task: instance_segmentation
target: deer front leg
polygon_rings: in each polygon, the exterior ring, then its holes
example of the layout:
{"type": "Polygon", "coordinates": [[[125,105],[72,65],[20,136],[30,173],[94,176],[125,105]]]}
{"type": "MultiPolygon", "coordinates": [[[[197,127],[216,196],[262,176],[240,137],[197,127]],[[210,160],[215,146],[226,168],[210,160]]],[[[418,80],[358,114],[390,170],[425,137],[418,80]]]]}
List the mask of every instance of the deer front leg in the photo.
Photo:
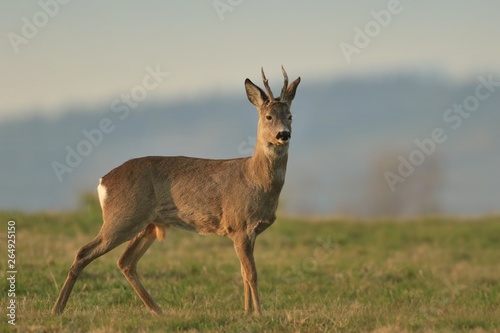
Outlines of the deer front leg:
{"type": "Polygon", "coordinates": [[[257,283],[257,273],[253,253],[255,240],[255,236],[251,237],[246,235],[242,235],[233,239],[235,250],[240,260],[242,277],[244,286],[245,302],[245,311],[248,315],[251,311],[251,306],[253,303],[253,310],[255,315],[260,315],[260,306],[257,283]]]}
{"type": "Polygon", "coordinates": [[[245,308],[245,312],[246,314],[250,314],[252,310],[252,299],[250,287],[249,283],[247,281],[245,271],[243,265],[241,265],[241,273],[243,280],[244,292],[245,308]]]}

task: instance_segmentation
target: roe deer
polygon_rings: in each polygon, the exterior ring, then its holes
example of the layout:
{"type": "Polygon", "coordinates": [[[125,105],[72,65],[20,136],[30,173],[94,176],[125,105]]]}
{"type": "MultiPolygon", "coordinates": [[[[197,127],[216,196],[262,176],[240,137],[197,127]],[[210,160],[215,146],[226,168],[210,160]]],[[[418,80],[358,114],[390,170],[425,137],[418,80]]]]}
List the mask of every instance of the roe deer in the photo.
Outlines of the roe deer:
{"type": "Polygon", "coordinates": [[[300,81],[300,77],[289,85],[287,75],[282,66],[284,82],[280,97],[274,98],[263,70],[262,77],[267,94],[247,78],[245,82],[246,93],[250,102],[257,107],[259,118],[256,144],[253,156],[223,160],[214,160],[179,156],[175,157],[150,156],[129,160],[102,177],[97,189],[103,217],[103,224],[96,238],[79,249],[52,311],[53,315],[62,313],[78,276],[89,263],[126,241],[131,240],[117,264],[131,286],[153,314],[159,315],[161,310],[140,282],[136,269],[137,263],[155,240],[164,238],[165,228],[172,226],[203,234],[213,234],[231,237],[240,262],[243,281],[246,313],[260,314],[260,305],[257,287],[257,274],[253,254],[256,237],[274,223],[280,193],[285,179],[292,120],[290,108],[300,81]]]}

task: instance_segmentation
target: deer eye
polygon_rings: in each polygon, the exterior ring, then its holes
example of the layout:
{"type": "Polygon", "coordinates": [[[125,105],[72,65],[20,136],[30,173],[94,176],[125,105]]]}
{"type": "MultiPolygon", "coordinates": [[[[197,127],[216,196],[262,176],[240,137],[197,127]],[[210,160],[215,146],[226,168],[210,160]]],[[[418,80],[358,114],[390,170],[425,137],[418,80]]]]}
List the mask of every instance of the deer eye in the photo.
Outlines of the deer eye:
{"type": "Polygon", "coordinates": [[[266,115],[266,119],[268,120],[272,120],[272,116],[270,115],[266,115]]]}
{"type": "Polygon", "coordinates": [[[292,120],[293,116],[292,118],[292,115],[289,115],[288,118],[288,120],[292,120]]]}

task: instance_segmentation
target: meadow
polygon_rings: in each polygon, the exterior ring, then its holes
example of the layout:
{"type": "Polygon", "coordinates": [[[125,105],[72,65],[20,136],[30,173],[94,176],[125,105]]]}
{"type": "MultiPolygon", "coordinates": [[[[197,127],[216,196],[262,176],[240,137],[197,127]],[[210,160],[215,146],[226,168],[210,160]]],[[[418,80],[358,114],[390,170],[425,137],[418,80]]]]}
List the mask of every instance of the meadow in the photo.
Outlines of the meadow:
{"type": "MultiPolygon", "coordinates": [[[[101,227],[100,210],[94,198],[87,197],[79,210],[63,213],[38,213],[0,212],[2,244],[7,234],[6,222],[10,219],[16,220],[16,262],[17,266],[16,295],[16,326],[7,324],[6,311],[8,285],[2,277],[2,332],[326,332],[500,332],[500,218],[495,216],[478,218],[430,218],[359,220],[347,218],[311,219],[279,217],[274,225],[258,237],[255,250],[263,315],[258,318],[244,316],[243,293],[239,262],[229,239],[215,236],[202,236],[175,229],[168,229],[165,241],[155,243],[138,264],[138,271],[143,283],[165,313],[159,317],[151,316],[115,265],[125,245],[92,262],[79,277],[62,317],[49,314],[78,248],[92,239],[101,227]]],[[[0,267],[3,276],[7,270],[7,255],[2,245],[0,267]]]]}

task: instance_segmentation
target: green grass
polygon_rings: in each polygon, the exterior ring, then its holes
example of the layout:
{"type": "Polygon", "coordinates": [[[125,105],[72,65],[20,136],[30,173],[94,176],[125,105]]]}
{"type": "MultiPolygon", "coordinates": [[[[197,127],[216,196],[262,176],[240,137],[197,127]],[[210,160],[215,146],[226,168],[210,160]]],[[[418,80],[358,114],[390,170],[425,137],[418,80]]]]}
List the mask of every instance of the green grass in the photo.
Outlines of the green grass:
{"type": "MultiPolygon", "coordinates": [[[[243,294],[239,263],[229,239],[215,236],[201,236],[174,229],[168,231],[166,241],[155,243],[139,263],[138,271],[145,286],[165,312],[161,317],[152,317],[114,264],[123,250],[123,245],[90,264],[80,276],[62,316],[51,316],[50,311],[78,248],[93,238],[101,226],[100,211],[88,197],[83,208],[73,213],[33,214],[0,212],[1,222],[14,217],[17,223],[17,317],[15,329],[22,332],[277,332],[500,332],[500,217],[470,219],[442,218],[424,218],[408,220],[360,220],[336,219],[320,221],[281,218],[256,240],[256,257],[263,314],[260,318],[244,317],[243,294]]],[[[7,285],[2,277],[2,309],[6,306],[7,285]]],[[[1,273],[7,272],[5,246],[2,247],[1,273]]],[[[0,331],[12,331],[13,327],[7,324],[4,311],[0,331]]],[[[2,222],[1,238],[5,239],[6,225],[2,222]]]]}

